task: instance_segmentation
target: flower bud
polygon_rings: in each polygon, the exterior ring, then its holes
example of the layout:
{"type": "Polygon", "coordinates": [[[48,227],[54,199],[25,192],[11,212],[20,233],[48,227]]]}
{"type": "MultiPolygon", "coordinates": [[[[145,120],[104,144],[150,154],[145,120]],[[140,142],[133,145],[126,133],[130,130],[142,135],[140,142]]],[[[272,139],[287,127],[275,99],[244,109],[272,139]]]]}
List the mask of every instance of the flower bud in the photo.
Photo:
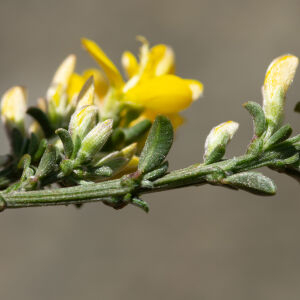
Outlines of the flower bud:
{"type": "Polygon", "coordinates": [[[94,127],[86,136],[83,140],[76,159],[77,163],[83,163],[92,159],[95,154],[100,151],[112,133],[112,130],[113,122],[110,118],[94,127]]]}
{"type": "Polygon", "coordinates": [[[98,110],[98,108],[94,106],[88,105],[90,106],[85,106],[75,111],[72,116],[69,125],[69,131],[73,141],[74,142],[77,135],[82,140],[88,133],[90,131],[95,127],[98,110]]]}
{"type": "Polygon", "coordinates": [[[276,58],[270,65],[267,70],[266,74],[263,88],[264,104],[263,106],[266,118],[272,127],[277,128],[281,125],[283,114],[284,104],[287,91],[293,80],[298,64],[298,58],[292,55],[288,54],[283,56],[276,58]]]}
{"type": "Polygon", "coordinates": [[[98,161],[95,165],[95,167],[99,167],[106,166],[110,167],[113,170],[114,174],[122,170],[130,161],[136,152],[137,148],[137,143],[133,143],[119,151],[116,151],[109,154],[98,161]]]}
{"type": "Polygon", "coordinates": [[[205,145],[205,149],[204,160],[208,163],[216,161],[220,159],[221,159],[225,152],[225,148],[226,146],[232,138],[237,130],[238,130],[239,124],[233,121],[228,121],[223,123],[222,123],[212,129],[206,139],[205,145]],[[211,161],[211,155],[215,158],[211,161]],[[215,151],[219,152],[219,156],[216,152],[215,151]]]}
{"type": "Polygon", "coordinates": [[[71,54],[64,60],[57,70],[53,78],[52,82],[54,85],[61,84],[65,87],[68,85],[69,81],[71,76],[74,71],[75,66],[76,62],[76,56],[72,54],[71,54]]]}
{"type": "Polygon", "coordinates": [[[24,120],[26,112],[27,96],[26,91],[23,87],[15,86],[8,90],[3,96],[1,102],[1,115],[3,123],[5,124],[9,133],[13,128],[17,128],[23,135],[25,132],[25,127],[24,120]]]}

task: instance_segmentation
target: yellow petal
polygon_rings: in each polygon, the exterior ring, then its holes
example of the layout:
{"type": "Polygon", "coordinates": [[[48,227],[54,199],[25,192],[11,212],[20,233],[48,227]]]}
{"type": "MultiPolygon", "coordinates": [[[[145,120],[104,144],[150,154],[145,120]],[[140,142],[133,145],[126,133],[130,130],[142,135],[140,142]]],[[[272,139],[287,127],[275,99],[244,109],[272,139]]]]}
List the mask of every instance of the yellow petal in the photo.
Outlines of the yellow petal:
{"type": "Polygon", "coordinates": [[[287,90],[292,82],[298,65],[298,57],[288,54],[277,58],[272,62],[267,70],[264,83],[264,91],[265,95],[271,99],[273,96],[277,87],[281,86],[286,94],[287,90]]]}
{"type": "Polygon", "coordinates": [[[24,121],[27,105],[27,94],[24,88],[19,86],[15,86],[8,90],[3,96],[1,102],[1,114],[2,120],[7,126],[12,127],[16,127],[23,133],[25,132],[24,121]]]}
{"type": "Polygon", "coordinates": [[[124,69],[128,78],[130,78],[134,76],[138,71],[139,67],[136,57],[130,52],[129,51],[125,51],[122,56],[121,62],[124,69]]]}
{"type": "Polygon", "coordinates": [[[73,97],[77,95],[79,93],[83,86],[85,82],[85,78],[76,73],[73,73],[70,78],[69,84],[67,90],[68,98],[69,102],[72,101],[73,97]]]}
{"type": "Polygon", "coordinates": [[[158,76],[166,74],[170,74],[174,73],[175,69],[175,56],[173,51],[172,48],[162,44],[161,44],[154,46],[150,51],[150,57],[151,63],[153,66],[154,76],[158,76]]]}
{"type": "Polygon", "coordinates": [[[186,81],[189,85],[190,88],[192,92],[192,95],[193,101],[197,100],[198,98],[202,96],[204,87],[202,83],[196,80],[188,79],[186,79],[186,81]]]}
{"type": "Polygon", "coordinates": [[[93,76],[94,80],[95,92],[100,99],[104,97],[106,94],[108,90],[109,86],[107,79],[105,77],[102,72],[96,69],[88,69],[84,71],[82,75],[85,80],[86,80],[90,77],[93,76]]]}
{"type": "Polygon", "coordinates": [[[78,100],[77,108],[80,108],[85,106],[89,106],[94,104],[94,94],[95,90],[93,81],[93,77],[90,77],[85,83],[82,88],[78,96],[77,102],[78,100]]]}
{"type": "Polygon", "coordinates": [[[106,55],[100,47],[94,42],[90,40],[86,39],[82,39],[82,43],[84,47],[97,62],[103,69],[111,84],[117,87],[118,87],[122,86],[124,82],[120,73],[117,68],[113,63],[106,55]]]}
{"type": "Polygon", "coordinates": [[[126,92],[124,99],[156,112],[164,114],[169,114],[176,113],[186,108],[190,105],[193,100],[193,94],[189,82],[174,75],[163,75],[140,83],[126,92]]]}
{"type": "Polygon", "coordinates": [[[57,70],[54,76],[52,81],[52,85],[62,85],[63,88],[66,88],[68,84],[72,74],[74,71],[76,63],[76,56],[72,54],[73,55],[69,55],[62,63],[57,70]]]}

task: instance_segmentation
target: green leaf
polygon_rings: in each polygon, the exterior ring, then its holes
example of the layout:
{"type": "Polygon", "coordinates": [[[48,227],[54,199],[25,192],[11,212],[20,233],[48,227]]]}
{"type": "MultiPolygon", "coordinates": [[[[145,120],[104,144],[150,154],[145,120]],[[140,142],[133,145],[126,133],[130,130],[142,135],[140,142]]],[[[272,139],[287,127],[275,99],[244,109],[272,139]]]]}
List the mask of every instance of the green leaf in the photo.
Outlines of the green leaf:
{"type": "Polygon", "coordinates": [[[39,123],[43,130],[46,137],[49,137],[53,135],[54,133],[51,126],[50,122],[46,114],[40,109],[36,107],[30,107],[29,109],[28,107],[27,114],[28,114],[32,117],[39,123]]]}
{"type": "Polygon", "coordinates": [[[275,183],[269,178],[260,173],[256,172],[243,172],[233,175],[229,176],[225,178],[220,182],[227,184],[228,184],[253,193],[255,194],[268,195],[274,195],[276,192],[276,188],[277,190],[275,183]]]}
{"type": "Polygon", "coordinates": [[[34,161],[32,162],[36,162],[39,161],[43,154],[48,144],[48,143],[46,139],[42,139],[39,144],[38,148],[34,155],[32,160],[34,161]]]}
{"type": "Polygon", "coordinates": [[[166,117],[162,116],[158,116],[155,121],[151,128],[147,139],[144,147],[140,156],[138,168],[140,172],[144,174],[149,172],[155,169],[160,166],[165,159],[172,145],[173,141],[173,129],[170,121],[166,117]]]}
{"type": "Polygon", "coordinates": [[[265,132],[266,128],[266,121],[264,112],[262,108],[259,104],[255,102],[250,101],[246,103],[245,102],[244,106],[251,115],[253,117],[254,125],[254,132],[257,137],[259,137],[265,132]]]}
{"type": "Polygon", "coordinates": [[[261,138],[257,138],[252,141],[248,147],[248,148],[246,153],[248,154],[257,155],[262,151],[263,147],[263,137],[259,137],[261,138]]]}
{"type": "Polygon", "coordinates": [[[266,150],[270,148],[270,147],[274,145],[282,142],[289,138],[292,132],[292,129],[290,125],[288,123],[277,130],[266,142],[264,146],[264,150],[266,150]]]}
{"type": "Polygon", "coordinates": [[[145,180],[154,180],[163,176],[167,172],[169,164],[166,160],[160,167],[146,174],[143,178],[145,180]]]}
{"type": "Polygon", "coordinates": [[[55,132],[59,137],[61,140],[63,144],[66,157],[69,158],[71,157],[74,149],[74,145],[70,134],[68,130],[61,128],[60,128],[55,131],[55,132]]]}
{"type": "Polygon", "coordinates": [[[298,153],[294,154],[294,155],[287,158],[286,159],[276,160],[273,162],[272,166],[281,168],[286,166],[289,165],[294,164],[298,162],[299,162],[299,153],[298,153]]]}
{"type": "Polygon", "coordinates": [[[147,202],[144,201],[136,197],[133,197],[131,201],[132,205],[133,205],[140,208],[145,212],[148,213],[149,211],[149,207],[147,203],[147,202]]]}

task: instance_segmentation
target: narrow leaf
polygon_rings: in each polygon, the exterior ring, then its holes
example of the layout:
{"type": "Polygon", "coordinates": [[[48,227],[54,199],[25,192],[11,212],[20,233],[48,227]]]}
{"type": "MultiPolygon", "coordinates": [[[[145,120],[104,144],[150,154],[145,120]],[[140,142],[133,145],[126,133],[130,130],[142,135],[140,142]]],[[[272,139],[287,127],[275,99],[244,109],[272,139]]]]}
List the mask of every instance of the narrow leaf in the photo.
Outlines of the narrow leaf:
{"type": "Polygon", "coordinates": [[[154,180],[163,176],[167,172],[168,168],[169,165],[167,161],[166,161],[158,168],[146,174],[143,178],[145,180],[154,180]]]}
{"type": "Polygon", "coordinates": [[[39,161],[43,154],[47,146],[47,144],[48,144],[46,139],[42,139],[40,142],[37,150],[33,157],[33,162],[35,162],[39,161]]]}
{"type": "Polygon", "coordinates": [[[46,114],[40,109],[36,107],[30,107],[29,109],[28,107],[27,114],[28,114],[32,117],[39,123],[43,130],[46,137],[49,137],[53,135],[53,130],[52,130],[50,122],[46,114]]]}
{"type": "Polygon", "coordinates": [[[286,140],[291,135],[292,131],[292,129],[290,125],[288,123],[277,130],[266,142],[264,146],[264,150],[268,149],[269,148],[273,145],[274,145],[286,140]]]}
{"type": "Polygon", "coordinates": [[[250,101],[246,103],[245,102],[244,106],[251,115],[253,117],[254,125],[254,132],[257,137],[259,137],[263,134],[266,129],[266,121],[264,112],[262,108],[259,104],[255,102],[250,101]]]}
{"type": "Polygon", "coordinates": [[[235,187],[246,190],[255,194],[270,195],[274,195],[276,192],[276,186],[274,182],[269,178],[260,173],[256,172],[242,172],[244,173],[239,173],[228,177],[223,179],[221,183],[229,184],[235,187]]]}
{"type": "Polygon", "coordinates": [[[55,132],[60,138],[63,144],[66,157],[69,158],[71,157],[74,149],[74,145],[70,134],[66,129],[60,128],[55,131],[55,132]]]}
{"type": "Polygon", "coordinates": [[[138,198],[134,197],[133,199],[132,197],[131,203],[135,206],[141,208],[144,212],[148,213],[149,211],[149,207],[147,203],[147,202],[144,201],[138,198]]]}
{"type": "Polygon", "coordinates": [[[158,116],[155,121],[151,128],[147,139],[144,147],[141,154],[138,167],[139,171],[144,174],[149,172],[159,167],[166,157],[172,145],[173,139],[173,129],[170,121],[166,117],[162,116],[158,116]]]}

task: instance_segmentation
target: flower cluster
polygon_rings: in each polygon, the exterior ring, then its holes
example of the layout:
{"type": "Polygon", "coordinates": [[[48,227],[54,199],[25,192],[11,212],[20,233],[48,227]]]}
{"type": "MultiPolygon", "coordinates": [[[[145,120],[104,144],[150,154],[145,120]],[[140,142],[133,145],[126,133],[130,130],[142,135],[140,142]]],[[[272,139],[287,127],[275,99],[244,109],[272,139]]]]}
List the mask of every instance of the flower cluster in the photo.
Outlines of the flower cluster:
{"type": "Polygon", "coordinates": [[[121,73],[100,47],[93,41],[86,39],[82,39],[82,45],[96,61],[101,69],[88,69],[79,74],[75,71],[76,63],[76,56],[71,54],[60,65],[54,75],[45,97],[38,99],[36,107],[27,107],[27,94],[25,88],[18,86],[13,87],[3,95],[1,105],[1,116],[6,128],[12,147],[11,161],[16,164],[24,160],[24,155],[30,155],[30,183],[23,184],[26,189],[31,189],[46,176],[40,169],[42,158],[47,151],[55,152],[55,159],[59,166],[56,170],[52,170],[55,175],[53,181],[58,180],[64,185],[70,185],[85,181],[96,181],[106,179],[136,170],[140,152],[144,144],[146,135],[152,123],[157,116],[162,114],[168,117],[175,128],[182,124],[183,120],[179,113],[190,105],[202,95],[203,87],[202,83],[196,80],[181,78],[175,74],[175,58],[173,50],[168,46],[161,44],[151,47],[145,38],[139,37],[141,44],[139,56],[139,60],[129,51],[124,51],[121,61],[128,81],[123,79],[121,73]],[[35,119],[26,130],[25,121],[26,113],[35,119]]]}
{"type": "MultiPolygon", "coordinates": [[[[293,80],[298,64],[298,58],[289,54],[276,58],[268,68],[263,87],[263,105],[251,101],[243,104],[253,118],[254,132],[253,137],[244,154],[231,158],[224,158],[227,146],[238,130],[239,124],[233,121],[224,122],[212,128],[206,139],[204,150],[204,160],[183,169],[168,172],[167,154],[172,146],[175,128],[183,122],[179,113],[201,96],[204,87],[198,80],[184,79],[175,75],[175,62],[173,50],[165,45],[157,45],[151,48],[145,38],[139,37],[141,44],[139,59],[127,51],[122,54],[122,62],[128,81],[123,79],[119,70],[95,42],[83,38],[82,44],[102,69],[89,69],[80,74],[75,72],[76,59],[74,55],[68,56],[58,68],[45,97],[38,100],[37,106],[27,108],[27,93],[23,87],[17,86],[10,89],[3,95],[1,105],[1,116],[11,143],[11,154],[0,157],[1,170],[0,179],[0,209],[33,206],[67,204],[80,204],[91,201],[100,201],[119,210],[130,203],[148,212],[148,205],[140,198],[140,194],[206,183],[246,190],[256,194],[273,195],[276,191],[276,186],[272,179],[252,170],[265,166],[290,175],[300,180],[300,134],[290,137],[292,129],[289,124],[283,125],[283,116],[286,93],[293,80]],[[48,191],[32,191],[41,189],[54,183],[66,188],[48,191]],[[25,122],[27,112],[34,120],[27,130],[25,122]]],[[[298,102],[295,111],[300,111],[298,102]]]]}

